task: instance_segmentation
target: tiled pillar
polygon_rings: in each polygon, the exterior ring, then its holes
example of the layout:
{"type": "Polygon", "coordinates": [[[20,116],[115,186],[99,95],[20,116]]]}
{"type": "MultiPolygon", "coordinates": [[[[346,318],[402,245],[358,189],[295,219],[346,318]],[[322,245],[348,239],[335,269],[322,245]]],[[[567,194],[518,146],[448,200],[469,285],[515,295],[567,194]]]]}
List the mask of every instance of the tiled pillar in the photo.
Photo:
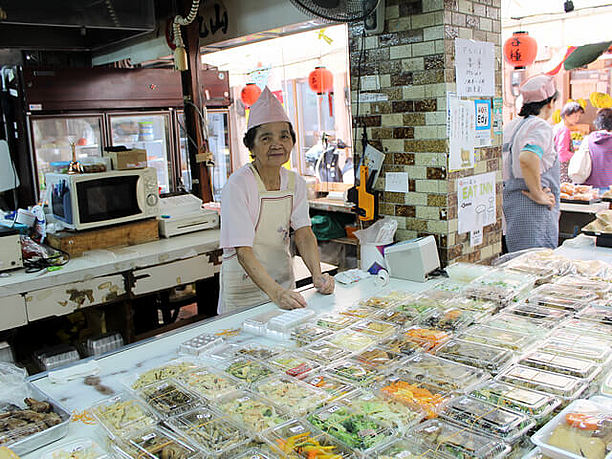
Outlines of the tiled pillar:
{"type": "MultiPolygon", "coordinates": [[[[397,240],[404,240],[428,234],[435,234],[443,263],[459,260],[486,261],[496,256],[501,250],[501,136],[493,136],[493,147],[477,149],[475,168],[448,174],[448,139],[446,127],[446,92],[456,90],[454,63],[454,39],[458,37],[494,42],[496,53],[496,93],[501,97],[501,29],[500,14],[501,0],[483,0],[479,2],[468,0],[386,0],[385,28],[381,34],[363,37],[361,24],[349,26],[353,120],[361,126],[366,125],[369,142],[387,154],[377,188],[381,190],[380,213],[398,220],[397,240]],[[482,245],[470,247],[469,234],[457,235],[457,203],[456,178],[498,170],[497,203],[497,223],[485,228],[482,245]],[[410,190],[406,193],[384,192],[385,172],[408,172],[410,190]],[[360,82],[363,97],[357,108],[357,87],[360,82]]],[[[355,140],[357,155],[361,153],[361,128],[355,140]]]]}

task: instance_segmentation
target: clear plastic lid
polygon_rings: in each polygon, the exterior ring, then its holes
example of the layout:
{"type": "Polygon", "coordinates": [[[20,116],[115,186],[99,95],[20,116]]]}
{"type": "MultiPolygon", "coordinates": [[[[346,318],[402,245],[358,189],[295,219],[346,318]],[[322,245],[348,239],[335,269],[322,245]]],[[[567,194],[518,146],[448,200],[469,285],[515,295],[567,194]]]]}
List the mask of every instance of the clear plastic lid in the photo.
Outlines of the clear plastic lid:
{"type": "Polygon", "coordinates": [[[546,321],[532,318],[528,318],[506,312],[495,315],[483,323],[490,327],[506,330],[514,331],[526,334],[533,334],[541,337],[549,333],[550,330],[557,322],[546,321]]]}
{"type": "Polygon", "coordinates": [[[171,418],[167,422],[172,428],[187,438],[203,452],[207,456],[212,456],[217,457],[226,455],[238,448],[245,445],[249,441],[249,437],[233,422],[226,415],[221,415],[205,407],[199,407],[190,411],[171,418]]]}
{"type": "Polygon", "coordinates": [[[495,269],[469,283],[464,291],[466,295],[477,298],[494,301],[498,302],[502,304],[506,304],[519,297],[524,293],[533,287],[537,278],[531,275],[505,269],[495,269]]]}
{"type": "Polygon", "coordinates": [[[295,309],[283,312],[283,313],[270,319],[267,325],[268,329],[283,333],[287,333],[297,326],[308,321],[317,314],[313,310],[306,308],[299,309],[295,309]]]}
{"type": "Polygon", "coordinates": [[[141,398],[162,417],[168,417],[188,411],[201,403],[201,399],[195,394],[176,381],[171,379],[159,382],[140,388],[138,392],[141,398]]]}
{"type": "Polygon", "coordinates": [[[563,324],[563,327],[566,328],[587,333],[597,337],[602,337],[606,338],[612,335],[612,324],[608,325],[600,322],[596,322],[588,320],[578,319],[571,319],[563,324]]]}
{"type": "Polygon", "coordinates": [[[240,357],[229,362],[225,369],[225,372],[242,382],[250,384],[266,378],[272,374],[273,370],[259,361],[252,358],[240,357]]]}
{"type": "Polygon", "coordinates": [[[311,385],[302,382],[294,378],[273,376],[265,380],[259,382],[254,386],[253,390],[266,399],[285,410],[300,416],[313,411],[326,402],[331,397],[330,394],[311,385]]]}
{"type": "Polygon", "coordinates": [[[570,315],[569,311],[550,308],[548,307],[540,306],[534,303],[519,303],[504,310],[505,312],[524,317],[548,321],[559,322],[565,319],[570,315]]]}
{"type": "Polygon", "coordinates": [[[545,284],[534,289],[531,296],[539,296],[552,297],[571,300],[578,302],[587,303],[598,299],[598,295],[590,291],[583,289],[569,286],[564,282],[568,278],[567,276],[559,279],[559,283],[553,284],[545,284]]]}
{"type": "Polygon", "coordinates": [[[535,351],[522,358],[519,362],[522,365],[562,374],[573,376],[582,379],[592,380],[601,373],[602,367],[592,361],[580,359],[574,357],[559,355],[541,351],[535,351]]]}
{"type": "Polygon", "coordinates": [[[538,392],[502,382],[494,381],[488,381],[476,387],[469,395],[472,397],[480,399],[494,405],[531,416],[538,420],[545,418],[562,403],[560,399],[552,395],[542,392],[538,392]]]}
{"type": "Polygon", "coordinates": [[[450,423],[442,420],[432,419],[415,427],[412,433],[412,437],[417,441],[421,441],[433,451],[442,451],[458,458],[495,459],[503,457],[510,451],[510,447],[502,441],[475,432],[462,426],[450,423]]]}
{"type": "Polygon", "coordinates": [[[495,374],[499,372],[513,361],[514,355],[509,349],[499,348],[478,343],[460,340],[451,340],[436,350],[435,354],[440,357],[457,362],[483,369],[495,374]]]}
{"type": "Polygon", "coordinates": [[[281,353],[286,351],[283,347],[276,345],[274,347],[256,343],[242,343],[237,345],[233,350],[235,356],[238,357],[245,356],[243,357],[253,358],[264,362],[264,363],[277,356],[281,353]]]}
{"type": "Polygon", "coordinates": [[[348,395],[341,400],[341,403],[346,404],[353,412],[365,415],[376,420],[382,425],[386,425],[403,433],[407,432],[410,428],[422,420],[424,416],[423,412],[414,406],[402,402],[392,397],[380,396],[370,392],[359,390],[348,395]]]}
{"type": "Polygon", "coordinates": [[[380,347],[371,347],[355,355],[355,358],[359,361],[365,363],[378,369],[386,372],[392,369],[401,362],[404,357],[402,354],[395,353],[380,347]]]}
{"type": "Polygon", "coordinates": [[[237,389],[239,381],[228,375],[209,368],[203,368],[191,371],[184,374],[179,377],[179,381],[193,392],[209,400],[213,400],[237,389]]]}
{"type": "Polygon", "coordinates": [[[341,443],[329,435],[322,432],[305,422],[300,420],[293,420],[285,424],[275,428],[265,434],[265,439],[271,446],[273,450],[277,450],[282,457],[289,458],[348,458],[353,456],[353,452],[341,443]]]}
{"type": "Polygon", "coordinates": [[[215,347],[223,343],[225,338],[212,334],[202,334],[182,343],[179,348],[179,353],[184,354],[198,356],[215,347]]]}
{"type": "Polygon", "coordinates": [[[612,336],[599,336],[590,334],[590,333],[579,330],[575,330],[565,327],[554,330],[550,339],[561,340],[576,344],[585,344],[596,347],[605,347],[612,344],[612,336]]]}
{"type": "Polygon", "coordinates": [[[456,332],[462,330],[468,326],[475,322],[476,315],[470,311],[457,308],[448,308],[444,310],[436,309],[425,315],[419,321],[420,326],[451,332],[456,332]]]}
{"type": "MultiPolygon", "coordinates": [[[[446,302],[447,307],[453,307],[477,313],[481,313],[485,316],[495,313],[499,309],[499,305],[497,303],[490,301],[464,297],[460,296],[456,296],[446,302]]],[[[476,316],[477,322],[483,316],[476,316]]]]}
{"type": "Polygon", "coordinates": [[[365,319],[350,327],[354,330],[372,337],[378,342],[391,337],[397,333],[398,329],[396,325],[386,322],[370,319],[365,319]]]}
{"type": "Polygon", "coordinates": [[[602,383],[601,388],[601,393],[607,396],[612,397],[612,371],[609,371],[607,375],[602,383]]]}
{"type": "Polygon", "coordinates": [[[524,350],[534,342],[537,337],[535,336],[508,330],[495,328],[484,325],[477,325],[471,327],[457,337],[458,339],[501,347],[516,351],[520,351],[524,350]]]}
{"type": "Polygon", "coordinates": [[[469,263],[457,262],[446,267],[445,269],[449,276],[449,278],[455,281],[463,283],[468,283],[492,271],[491,267],[484,265],[475,264],[469,263]]]}
{"type": "Polygon", "coordinates": [[[404,297],[405,295],[398,293],[397,294],[379,295],[368,298],[360,301],[359,304],[361,306],[383,309],[394,307],[400,299],[404,297]]]}
{"type": "Polygon", "coordinates": [[[579,311],[585,307],[585,302],[583,301],[572,298],[564,298],[557,296],[540,294],[534,291],[532,295],[527,300],[528,303],[546,307],[547,308],[569,311],[570,312],[579,311]]]}
{"type": "Polygon", "coordinates": [[[161,427],[155,426],[149,428],[125,437],[120,442],[113,445],[113,447],[120,457],[134,459],[140,459],[145,458],[150,459],[183,458],[185,459],[199,457],[199,453],[195,447],[190,444],[187,440],[161,427]]]}
{"type": "Polygon", "coordinates": [[[108,459],[109,455],[94,441],[90,439],[81,438],[59,446],[43,455],[41,459],[108,459]]]}
{"type": "Polygon", "coordinates": [[[189,361],[184,361],[176,360],[144,372],[140,374],[135,378],[128,378],[129,382],[128,386],[130,389],[137,390],[143,387],[162,380],[179,377],[187,372],[201,367],[199,365],[189,361]]]}
{"type": "Polygon", "coordinates": [[[329,340],[331,343],[352,352],[357,352],[372,346],[376,344],[376,340],[368,335],[350,329],[341,331],[333,335],[329,340]]]}
{"type": "Polygon", "coordinates": [[[554,268],[546,266],[540,266],[531,264],[529,263],[517,262],[507,266],[507,269],[535,276],[537,279],[536,283],[550,282],[553,277],[557,274],[558,270],[554,268]]]}
{"type": "Polygon", "coordinates": [[[596,362],[600,364],[605,364],[610,360],[611,354],[610,346],[607,344],[603,347],[600,345],[594,345],[587,342],[583,343],[563,340],[561,339],[550,339],[538,345],[538,350],[549,352],[555,354],[571,356],[596,362]]]}
{"type": "Polygon", "coordinates": [[[421,347],[416,343],[412,341],[412,337],[408,336],[407,337],[404,333],[400,333],[388,340],[384,341],[377,346],[388,350],[394,353],[399,353],[407,356],[412,355],[416,353],[421,351],[421,347]]]}
{"type": "Polygon", "coordinates": [[[242,325],[242,329],[247,332],[257,335],[265,335],[267,328],[267,323],[273,318],[278,316],[282,314],[282,311],[278,309],[274,309],[250,318],[244,320],[242,325]]]}
{"type": "Polygon", "coordinates": [[[479,431],[486,435],[491,435],[497,437],[510,444],[512,444],[519,440],[528,430],[535,426],[535,421],[530,417],[526,415],[507,410],[501,407],[493,405],[481,400],[467,396],[464,396],[453,400],[447,406],[440,416],[446,419],[479,431]]]}
{"type": "Polygon", "coordinates": [[[91,356],[97,356],[112,351],[116,350],[123,346],[124,342],[122,335],[119,333],[109,333],[93,338],[88,338],[85,343],[88,355],[91,356]]]}
{"type": "MultiPolygon", "coordinates": [[[[398,459],[421,458],[425,458],[432,454],[432,449],[420,442],[416,442],[413,440],[402,438],[395,441],[379,449],[376,456],[379,459],[398,459]]],[[[439,459],[451,459],[453,456],[446,454],[442,451],[435,451],[435,457],[439,459]]]]}
{"type": "Polygon", "coordinates": [[[574,377],[550,372],[520,365],[516,365],[501,373],[497,378],[501,381],[558,396],[564,400],[572,400],[578,397],[589,386],[584,381],[574,377]]]}
{"type": "Polygon", "coordinates": [[[340,399],[357,389],[356,386],[341,379],[324,372],[316,372],[306,376],[303,380],[304,383],[309,384],[324,391],[330,395],[332,400],[340,399]]]}
{"type": "Polygon", "coordinates": [[[330,374],[346,381],[352,384],[367,387],[382,379],[382,375],[376,368],[361,362],[356,359],[345,359],[347,360],[338,361],[333,363],[327,367],[326,371],[330,374]]]}
{"type": "Polygon", "coordinates": [[[433,284],[432,290],[440,291],[446,293],[450,294],[461,295],[463,291],[467,285],[467,283],[461,282],[456,281],[451,279],[443,279],[433,284]]]}
{"type": "Polygon", "coordinates": [[[278,456],[272,453],[266,449],[258,448],[249,448],[237,455],[233,456],[233,459],[276,459],[278,456]]]}
{"type": "Polygon", "coordinates": [[[406,326],[410,324],[415,318],[409,315],[402,311],[395,309],[388,309],[384,310],[381,310],[379,315],[377,316],[380,320],[400,326],[406,326]]]}
{"type": "Polygon", "coordinates": [[[246,429],[255,434],[261,433],[289,421],[290,417],[272,403],[265,399],[251,392],[242,390],[224,396],[218,400],[217,407],[224,413],[238,422],[246,429]]]}
{"type": "Polygon", "coordinates": [[[401,379],[408,378],[408,380],[421,382],[428,386],[436,388],[439,392],[443,393],[452,391],[463,392],[467,391],[477,384],[489,378],[489,374],[482,370],[427,354],[418,354],[408,358],[403,366],[396,371],[396,375],[401,379]]]}
{"type": "Polygon", "coordinates": [[[285,372],[289,376],[303,379],[307,373],[318,369],[322,366],[316,362],[296,353],[284,353],[270,360],[271,365],[285,372]]]}
{"type": "Polygon", "coordinates": [[[360,305],[356,305],[339,312],[341,314],[356,317],[360,319],[369,318],[374,318],[381,314],[381,309],[365,306],[360,305]]]}
{"type": "Polygon", "coordinates": [[[445,343],[451,339],[451,334],[441,330],[417,326],[412,326],[401,332],[404,338],[418,345],[423,349],[427,351],[431,351],[445,343]]]}
{"type": "Polygon", "coordinates": [[[325,328],[332,330],[341,330],[350,326],[360,320],[356,317],[333,313],[328,314],[324,314],[318,317],[317,320],[316,325],[320,327],[325,328]]]}
{"type": "Polygon", "coordinates": [[[402,379],[396,376],[391,376],[384,380],[379,386],[381,395],[406,405],[410,407],[414,410],[418,410],[424,413],[426,417],[431,418],[437,417],[438,413],[442,410],[445,405],[450,398],[449,392],[441,392],[431,388],[424,387],[422,383],[402,379]]]}
{"type": "Polygon", "coordinates": [[[357,450],[367,457],[374,448],[387,443],[393,438],[393,432],[388,428],[384,426],[374,419],[365,415],[353,411],[344,404],[334,403],[315,412],[308,416],[308,421],[317,428],[335,438],[348,447],[357,450]]]}
{"type": "Polygon", "coordinates": [[[444,302],[445,300],[433,297],[430,295],[413,295],[407,297],[401,301],[399,301],[395,307],[395,309],[405,313],[412,319],[417,319],[424,313],[428,312],[434,309],[444,302]]]}
{"type": "Polygon", "coordinates": [[[306,346],[319,340],[328,338],[334,333],[330,329],[322,328],[312,324],[306,324],[297,327],[293,329],[291,335],[291,339],[295,341],[298,346],[306,346]]]}
{"type": "Polygon", "coordinates": [[[43,371],[49,371],[63,366],[69,363],[80,360],[80,357],[75,347],[63,344],[45,349],[35,352],[34,357],[37,360],[43,371]]]}
{"type": "Polygon", "coordinates": [[[158,419],[156,415],[144,402],[127,393],[121,393],[97,403],[91,409],[92,414],[111,436],[113,438],[153,426],[157,423],[158,419]]]}
{"type": "Polygon", "coordinates": [[[588,278],[576,275],[569,275],[558,279],[556,282],[557,285],[561,285],[565,288],[573,288],[586,291],[595,294],[601,298],[603,298],[608,294],[612,292],[612,284],[607,281],[590,279],[588,278]]]}
{"type": "Polygon", "coordinates": [[[345,349],[335,345],[328,341],[324,340],[321,340],[303,348],[304,356],[319,363],[324,365],[334,361],[346,358],[352,353],[345,349]]]}
{"type": "Polygon", "coordinates": [[[608,325],[612,325],[612,308],[605,307],[605,308],[595,306],[595,305],[588,306],[576,316],[581,319],[586,320],[597,322],[608,325]]]}

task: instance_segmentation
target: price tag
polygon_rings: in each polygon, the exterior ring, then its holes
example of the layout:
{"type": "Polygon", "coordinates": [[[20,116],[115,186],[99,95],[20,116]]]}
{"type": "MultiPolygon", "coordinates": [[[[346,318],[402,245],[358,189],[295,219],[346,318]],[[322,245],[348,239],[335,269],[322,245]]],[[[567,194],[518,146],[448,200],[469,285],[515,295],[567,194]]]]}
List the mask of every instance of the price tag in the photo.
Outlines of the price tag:
{"type": "Polygon", "coordinates": [[[298,434],[303,432],[305,430],[303,426],[297,426],[289,428],[289,431],[294,434],[298,434]]]}
{"type": "Polygon", "coordinates": [[[143,442],[145,442],[150,440],[156,437],[156,435],[155,433],[151,433],[147,435],[146,435],[141,438],[143,442]]]}

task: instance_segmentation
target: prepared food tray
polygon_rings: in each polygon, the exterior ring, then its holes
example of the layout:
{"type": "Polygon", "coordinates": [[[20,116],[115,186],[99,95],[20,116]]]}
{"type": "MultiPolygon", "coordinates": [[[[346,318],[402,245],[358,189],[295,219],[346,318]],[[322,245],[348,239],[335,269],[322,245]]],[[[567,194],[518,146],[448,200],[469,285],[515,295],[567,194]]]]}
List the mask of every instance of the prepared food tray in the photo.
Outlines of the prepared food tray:
{"type": "Polygon", "coordinates": [[[447,392],[466,392],[474,386],[489,378],[489,374],[483,370],[465,365],[427,354],[422,353],[408,358],[402,366],[396,370],[395,374],[402,379],[406,378],[411,381],[422,383],[427,387],[432,387],[442,393],[447,392]]]}
{"type": "Polygon", "coordinates": [[[588,385],[585,381],[574,377],[550,372],[520,365],[516,365],[502,372],[498,377],[500,381],[522,387],[539,391],[558,396],[565,401],[576,399],[584,392],[588,385]]]}
{"type": "Polygon", "coordinates": [[[401,362],[404,356],[402,355],[380,347],[371,347],[355,355],[355,359],[359,361],[374,367],[382,371],[389,371],[401,362]]]}
{"type": "Polygon", "coordinates": [[[483,400],[491,404],[528,415],[539,421],[546,418],[549,415],[561,404],[561,400],[555,396],[543,392],[539,392],[495,380],[491,380],[479,385],[470,392],[471,397],[483,400]]]}
{"type": "Polygon", "coordinates": [[[316,409],[323,404],[330,398],[330,394],[311,385],[302,382],[294,378],[273,376],[265,380],[259,382],[254,386],[253,390],[261,396],[288,412],[294,413],[301,416],[316,409]]]}
{"type": "Polygon", "coordinates": [[[557,280],[556,284],[564,287],[565,288],[572,288],[581,290],[595,294],[601,298],[605,298],[608,294],[612,292],[612,284],[607,281],[589,279],[585,277],[574,275],[569,275],[557,280]]]}
{"type": "Polygon", "coordinates": [[[382,309],[390,308],[396,305],[399,301],[407,295],[402,292],[394,292],[384,295],[376,295],[362,300],[357,304],[360,306],[382,309]]]}
{"type": "Polygon", "coordinates": [[[605,348],[612,345],[612,336],[600,336],[591,334],[583,331],[570,329],[570,328],[565,327],[554,330],[550,337],[552,340],[561,340],[580,345],[586,345],[594,347],[600,347],[605,348]]]}
{"type": "Polygon", "coordinates": [[[408,315],[412,319],[417,319],[424,313],[428,312],[443,304],[445,300],[439,299],[432,295],[410,295],[397,303],[395,309],[408,315]]]}
{"type": "Polygon", "coordinates": [[[386,339],[396,334],[398,327],[394,324],[377,320],[369,319],[365,319],[350,327],[350,329],[370,336],[378,342],[386,339]]]}
{"type": "Polygon", "coordinates": [[[290,417],[272,403],[261,397],[248,391],[241,390],[227,395],[219,399],[216,406],[225,414],[237,422],[252,433],[258,434],[289,421],[290,417]]]}
{"type": "Polygon", "coordinates": [[[476,264],[470,263],[459,262],[448,265],[445,269],[450,279],[466,284],[478,278],[491,272],[493,268],[485,265],[476,264]]]}
{"type": "Polygon", "coordinates": [[[381,314],[381,309],[372,307],[359,305],[355,305],[348,308],[344,310],[340,311],[340,314],[356,317],[360,319],[369,318],[374,318],[381,314]]]}
{"type": "Polygon", "coordinates": [[[475,314],[466,310],[458,308],[448,308],[443,310],[439,309],[436,309],[425,315],[420,319],[419,324],[420,326],[451,332],[456,332],[465,328],[475,322],[475,314]]]}
{"type": "Polygon", "coordinates": [[[249,448],[236,455],[231,458],[233,459],[277,459],[277,455],[272,453],[268,448],[255,447],[253,448],[249,448]]]}
{"type": "Polygon", "coordinates": [[[301,308],[282,312],[281,314],[270,319],[267,324],[267,329],[282,333],[289,333],[291,329],[301,324],[306,322],[317,314],[312,310],[307,308],[301,308]]]}
{"type": "Polygon", "coordinates": [[[541,306],[551,309],[557,309],[572,312],[578,311],[584,308],[586,304],[584,301],[573,298],[563,298],[556,296],[539,293],[534,291],[534,292],[526,301],[531,304],[535,304],[541,306]]]}
{"type": "Polygon", "coordinates": [[[235,423],[230,421],[228,417],[213,411],[205,407],[199,407],[190,411],[171,418],[167,421],[170,426],[189,440],[207,457],[230,457],[230,452],[234,452],[236,449],[245,445],[249,442],[249,438],[235,423]]]}
{"type": "Polygon", "coordinates": [[[126,392],[123,392],[97,403],[90,409],[93,415],[109,434],[111,438],[116,438],[134,432],[149,428],[157,424],[158,420],[157,416],[145,403],[126,392]]]}
{"type": "Polygon", "coordinates": [[[467,285],[467,283],[460,282],[450,279],[442,279],[434,284],[431,289],[435,291],[443,292],[446,294],[461,295],[463,291],[467,285]]]}
{"type": "Polygon", "coordinates": [[[287,354],[282,354],[270,360],[270,364],[275,367],[284,372],[286,375],[302,379],[307,373],[320,368],[319,364],[305,357],[301,356],[296,353],[285,353],[287,354]]]}
{"type": "Polygon", "coordinates": [[[163,418],[175,415],[189,410],[200,404],[201,399],[194,393],[183,386],[175,380],[169,379],[140,388],[138,391],[139,396],[156,412],[163,418]]]}
{"type": "Polygon", "coordinates": [[[476,325],[471,327],[461,334],[457,336],[458,339],[500,347],[506,348],[515,351],[522,351],[529,347],[534,342],[537,337],[530,335],[513,331],[490,327],[485,325],[476,325]]]}
{"type": "Polygon", "coordinates": [[[393,431],[372,418],[362,414],[353,411],[345,405],[337,403],[333,403],[309,415],[307,419],[312,425],[335,438],[348,447],[357,450],[367,458],[375,447],[382,446],[391,440],[394,435],[393,431]]]}
{"type": "Polygon", "coordinates": [[[582,399],[574,401],[532,436],[532,440],[540,449],[544,455],[556,458],[580,459],[586,457],[590,459],[603,459],[612,455],[607,447],[612,439],[612,400],[605,397],[597,396],[587,400],[582,399]]]}
{"type": "Polygon", "coordinates": [[[418,409],[391,397],[382,397],[370,392],[359,390],[348,395],[341,400],[341,403],[346,404],[354,412],[359,413],[374,419],[382,425],[386,425],[402,433],[406,432],[424,417],[422,411],[418,409]]]}
{"type": "Polygon", "coordinates": [[[441,393],[432,388],[427,388],[418,382],[404,380],[395,376],[391,376],[384,380],[380,385],[380,393],[384,396],[410,407],[415,410],[419,410],[424,413],[427,418],[435,418],[450,398],[449,393],[441,393]]]}
{"type": "Polygon", "coordinates": [[[326,328],[332,330],[341,330],[350,326],[360,320],[356,317],[352,316],[349,316],[337,313],[327,313],[329,314],[324,314],[317,317],[316,324],[319,327],[326,328]]]}
{"type": "Polygon", "coordinates": [[[225,368],[225,372],[242,382],[250,384],[266,378],[272,374],[273,370],[269,367],[261,362],[252,358],[241,357],[233,360],[228,363],[225,368]]]}
{"type": "Polygon", "coordinates": [[[41,459],[109,459],[110,457],[96,442],[90,439],[81,438],[59,446],[43,455],[41,459]]]}
{"type": "Polygon", "coordinates": [[[265,362],[275,357],[286,350],[281,346],[276,345],[273,347],[257,343],[243,343],[237,345],[233,350],[234,356],[239,357],[243,356],[260,360],[265,362]]]}
{"type": "Polygon", "coordinates": [[[337,400],[358,389],[356,386],[341,379],[324,372],[316,372],[306,376],[303,381],[305,383],[322,390],[329,394],[332,400],[337,400]]]}
{"type": "Polygon", "coordinates": [[[239,381],[228,375],[208,368],[196,369],[186,373],[179,377],[179,381],[190,390],[208,400],[213,400],[220,396],[233,391],[237,389],[239,385],[239,381]]]}
{"type": "Polygon", "coordinates": [[[369,335],[353,330],[348,329],[338,332],[328,339],[333,344],[352,352],[357,352],[372,346],[376,344],[376,339],[369,335]]]}
{"type": "Polygon", "coordinates": [[[485,436],[459,425],[454,424],[443,420],[436,419],[432,419],[416,426],[413,430],[411,437],[417,441],[421,441],[432,451],[441,452],[456,458],[491,459],[496,459],[504,457],[510,450],[510,446],[502,441],[489,436],[485,436]]]}
{"type": "Polygon", "coordinates": [[[536,285],[544,283],[551,282],[556,274],[557,276],[558,270],[552,267],[547,266],[543,266],[533,265],[529,263],[520,262],[516,262],[507,266],[506,269],[535,276],[537,278],[536,285]]]}
{"type": "Polygon", "coordinates": [[[406,356],[414,354],[421,351],[421,347],[413,341],[411,336],[408,336],[403,333],[400,333],[395,336],[377,345],[382,348],[390,351],[397,354],[407,355],[406,356]]]}
{"type": "Polygon", "coordinates": [[[514,314],[502,312],[485,321],[484,324],[490,327],[506,330],[515,331],[526,334],[532,334],[541,337],[549,333],[551,328],[556,325],[556,322],[541,320],[533,318],[527,318],[514,314]]]}
{"type": "Polygon", "coordinates": [[[309,359],[324,365],[334,361],[346,358],[351,355],[351,352],[344,348],[338,346],[326,340],[320,340],[302,349],[304,356],[309,359]]]}
{"type": "Polygon", "coordinates": [[[322,328],[317,326],[313,324],[304,324],[293,329],[291,335],[291,339],[295,341],[298,346],[305,346],[315,342],[321,339],[325,339],[330,337],[334,332],[326,328],[322,328]]]}
{"type": "Polygon", "coordinates": [[[541,322],[551,323],[553,327],[558,323],[570,316],[571,312],[567,310],[556,309],[538,305],[534,303],[519,303],[503,310],[505,312],[524,317],[535,319],[541,322]]]}
{"type": "Polygon", "coordinates": [[[495,313],[499,310],[499,305],[495,302],[459,296],[455,296],[455,297],[447,301],[446,304],[449,307],[454,307],[468,311],[472,311],[477,314],[475,319],[478,323],[483,318],[495,313]]]}
{"type": "Polygon", "coordinates": [[[507,410],[503,408],[469,396],[463,396],[449,402],[440,416],[445,419],[466,426],[471,429],[475,429],[488,436],[490,435],[499,438],[509,444],[513,444],[519,440],[525,433],[535,426],[535,421],[530,417],[526,415],[507,410]]]}
{"type": "MultiPolygon", "coordinates": [[[[398,439],[388,445],[378,449],[376,457],[379,459],[398,459],[421,458],[426,458],[433,454],[433,450],[420,442],[416,442],[405,438],[398,439]]],[[[453,457],[440,451],[435,451],[435,457],[439,459],[449,459],[453,457]]]]}
{"type": "Polygon", "coordinates": [[[506,269],[494,269],[469,283],[464,292],[468,296],[494,301],[503,304],[509,303],[523,294],[532,288],[537,280],[535,276],[506,269]]]}
{"type": "Polygon", "coordinates": [[[555,354],[543,351],[535,351],[523,357],[518,363],[522,365],[571,376],[582,379],[592,380],[600,374],[602,370],[601,366],[592,361],[573,357],[555,354]]]}
{"type": "Polygon", "coordinates": [[[278,309],[272,309],[274,310],[267,311],[252,317],[245,319],[242,324],[242,329],[246,332],[261,336],[266,335],[267,326],[268,322],[272,319],[282,314],[282,310],[278,309]]]}
{"type": "Polygon", "coordinates": [[[593,361],[600,364],[605,364],[610,360],[611,354],[610,347],[606,345],[605,347],[597,346],[587,343],[579,343],[558,339],[550,339],[538,345],[538,349],[555,354],[571,356],[579,358],[593,361]]]}
{"type": "Polygon", "coordinates": [[[369,386],[382,379],[382,374],[374,367],[359,361],[359,360],[350,358],[345,360],[335,362],[328,366],[327,365],[326,371],[330,374],[353,384],[361,386],[369,386]]]}
{"type": "Polygon", "coordinates": [[[514,354],[509,349],[503,348],[499,348],[482,344],[457,339],[449,341],[436,350],[435,355],[450,360],[471,366],[483,369],[491,373],[496,374],[512,362],[514,358],[514,354]]]}
{"type": "Polygon", "coordinates": [[[199,457],[200,452],[185,439],[160,426],[154,426],[149,428],[125,437],[119,441],[113,444],[113,449],[121,458],[132,459],[164,459],[168,458],[179,459],[186,459],[199,457]]]}
{"type": "Polygon", "coordinates": [[[171,378],[178,378],[183,374],[199,367],[199,365],[193,362],[187,360],[183,361],[179,360],[171,361],[166,364],[141,373],[134,380],[130,379],[127,384],[130,389],[136,390],[156,382],[171,378]]]}
{"type": "Polygon", "coordinates": [[[223,343],[224,337],[213,334],[202,334],[183,342],[179,347],[179,353],[189,355],[198,356],[223,343]]]}
{"type": "MultiPolygon", "coordinates": [[[[534,289],[530,296],[538,296],[551,297],[572,300],[579,302],[586,303],[599,299],[598,295],[585,289],[577,288],[576,286],[570,287],[562,283],[558,283],[554,284],[545,284],[534,289]]],[[[569,276],[563,276],[558,282],[564,280],[569,276]]]]}
{"type": "Polygon", "coordinates": [[[593,336],[600,337],[606,337],[612,336],[612,324],[608,325],[600,322],[596,322],[588,320],[578,319],[571,319],[563,324],[563,328],[567,328],[571,330],[583,332],[587,333],[593,336]]]}
{"type": "Polygon", "coordinates": [[[380,320],[400,326],[406,326],[413,322],[415,318],[404,312],[396,309],[384,309],[386,310],[381,310],[377,317],[380,320]]]}
{"type": "Polygon", "coordinates": [[[353,452],[341,443],[329,435],[322,432],[305,422],[300,420],[293,420],[288,423],[273,429],[265,434],[265,440],[270,444],[272,449],[279,452],[282,457],[287,458],[330,459],[340,459],[353,457],[353,452]]]}
{"type": "Polygon", "coordinates": [[[404,338],[418,345],[426,351],[432,351],[451,339],[451,334],[444,331],[431,328],[417,326],[413,326],[400,332],[404,338]]]}
{"type": "Polygon", "coordinates": [[[578,313],[577,317],[583,320],[587,320],[601,323],[607,325],[612,325],[612,308],[608,307],[599,307],[596,305],[589,305],[579,313],[578,313]]]}

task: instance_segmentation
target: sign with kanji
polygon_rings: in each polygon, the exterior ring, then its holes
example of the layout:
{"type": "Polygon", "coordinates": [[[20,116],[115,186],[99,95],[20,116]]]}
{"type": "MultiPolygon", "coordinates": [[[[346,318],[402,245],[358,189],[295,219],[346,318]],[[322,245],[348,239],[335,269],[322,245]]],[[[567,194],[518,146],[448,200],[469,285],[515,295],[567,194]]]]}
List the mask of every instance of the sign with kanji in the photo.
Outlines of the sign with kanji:
{"type": "Polygon", "coordinates": [[[495,94],[495,74],[494,76],[495,65],[494,45],[490,42],[483,42],[457,38],[455,41],[455,63],[456,71],[457,91],[458,97],[493,97],[495,94]]]}

